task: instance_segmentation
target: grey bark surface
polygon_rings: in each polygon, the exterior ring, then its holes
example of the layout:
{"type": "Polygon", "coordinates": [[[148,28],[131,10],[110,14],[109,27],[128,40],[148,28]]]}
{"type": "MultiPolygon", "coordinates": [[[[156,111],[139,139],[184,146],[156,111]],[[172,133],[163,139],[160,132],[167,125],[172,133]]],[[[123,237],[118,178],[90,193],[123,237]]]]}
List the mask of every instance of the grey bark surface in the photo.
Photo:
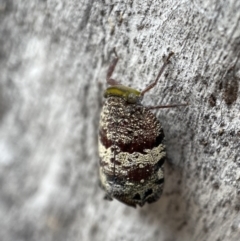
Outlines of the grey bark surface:
{"type": "Polygon", "coordinates": [[[240,0],[148,1],[96,1],[70,0],[26,1],[0,0],[0,7],[0,224],[0,236],[2,241],[29,240],[85,240],[114,240],[135,241],[162,240],[166,241],[181,240],[221,240],[239,241],[240,233],[240,110],[239,88],[240,74],[240,0]],[[98,185],[98,122],[103,99],[102,94],[106,84],[105,79],[108,66],[114,56],[112,51],[115,46],[120,59],[113,76],[124,84],[142,90],[155,78],[165,56],[172,50],[175,54],[158,84],[146,97],[144,104],[149,105],[183,103],[188,102],[190,106],[155,111],[165,130],[168,161],[165,166],[166,171],[164,193],[158,202],[135,209],[116,201],[108,202],[103,200],[104,194],[98,185]]]}

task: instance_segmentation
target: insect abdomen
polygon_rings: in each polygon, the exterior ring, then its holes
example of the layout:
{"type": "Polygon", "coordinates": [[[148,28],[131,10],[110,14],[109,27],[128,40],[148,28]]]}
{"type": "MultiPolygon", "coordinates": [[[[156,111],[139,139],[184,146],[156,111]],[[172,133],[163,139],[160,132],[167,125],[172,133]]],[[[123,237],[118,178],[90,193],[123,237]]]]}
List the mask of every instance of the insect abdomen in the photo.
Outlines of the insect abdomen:
{"type": "Polygon", "coordinates": [[[155,116],[144,106],[136,104],[128,104],[123,98],[115,97],[109,97],[104,104],[101,115],[99,133],[100,176],[101,185],[106,191],[108,196],[119,200],[127,204],[135,207],[137,204],[141,206],[148,202],[154,202],[159,198],[162,192],[164,179],[163,166],[166,154],[165,147],[162,143],[164,136],[163,131],[159,122],[155,116]]]}

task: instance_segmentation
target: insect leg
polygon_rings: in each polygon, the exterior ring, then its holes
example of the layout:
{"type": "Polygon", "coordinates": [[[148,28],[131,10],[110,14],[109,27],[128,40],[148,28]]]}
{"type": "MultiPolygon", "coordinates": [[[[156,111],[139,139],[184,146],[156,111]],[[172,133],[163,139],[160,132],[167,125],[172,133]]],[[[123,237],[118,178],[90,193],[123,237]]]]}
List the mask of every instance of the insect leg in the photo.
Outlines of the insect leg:
{"type": "Polygon", "coordinates": [[[170,108],[183,106],[187,106],[188,104],[189,103],[185,103],[183,104],[178,104],[166,105],[152,106],[146,106],[147,109],[155,109],[166,108],[170,108]]]}
{"type": "Polygon", "coordinates": [[[117,64],[119,59],[117,54],[115,48],[114,49],[115,57],[109,67],[107,73],[106,80],[109,85],[120,85],[120,83],[119,83],[114,79],[111,78],[112,74],[113,73],[115,68],[117,64]]]}
{"type": "Polygon", "coordinates": [[[159,72],[157,76],[157,77],[154,82],[147,86],[141,93],[142,96],[156,85],[159,79],[164,71],[166,67],[170,61],[169,61],[171,57],[174,53],[172,52],[170,52],[168,56],[164,62],[164,63],[159,72]]]}

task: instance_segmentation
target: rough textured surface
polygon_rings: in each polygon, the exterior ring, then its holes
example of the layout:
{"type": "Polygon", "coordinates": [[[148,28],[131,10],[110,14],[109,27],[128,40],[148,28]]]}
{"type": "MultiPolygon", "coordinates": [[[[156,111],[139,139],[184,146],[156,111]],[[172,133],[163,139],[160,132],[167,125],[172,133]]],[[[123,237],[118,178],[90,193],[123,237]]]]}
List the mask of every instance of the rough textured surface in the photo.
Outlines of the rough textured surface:
{"type": "Polygon", "coordinates": [[[2,241],[43,240],[122,240],[127,241],[170,240],[239,240],[240,232],[240,100],[239,95],[240,63],[238,59],[240,50],[240,0],[148,1],[88,1],[78,0],[59,1],[55,0],[41,1],[34,0],[28,1],[0,0],[0,196],[0,236],[2,241]],[[166,181],[162,198],[156,203],[135,210],[116,201],[109,202],[103,201],[103,193],[98,186],[98,176],[97,131],[106,71],[110,61],[113,47],[117,49],[120,60],[114,76],[126,85],[142,89],[155,77],[165,55],[171,50],[176,53],[157,87],[144,99],[147,104],[163,104],[189,102],[190,107],[158,111],[157,114],[163,126],[165,134],[169,161],[166,167],[166,181]]]}

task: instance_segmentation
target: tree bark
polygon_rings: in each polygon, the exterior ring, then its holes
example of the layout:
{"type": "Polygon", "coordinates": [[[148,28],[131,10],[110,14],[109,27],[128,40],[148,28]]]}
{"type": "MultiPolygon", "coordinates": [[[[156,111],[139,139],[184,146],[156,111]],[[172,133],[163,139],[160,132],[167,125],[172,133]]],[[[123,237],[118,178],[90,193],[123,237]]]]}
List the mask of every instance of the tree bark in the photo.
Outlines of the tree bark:
{"type": "Polygon", "coordinates": [[[0,200],[0,235],[2,241],[25,240],[93,240],[97,241],[108,240],[140,241],[157,240],[195,240],[238,241],[240,236],[240,102],[239,96],[240,68],[240,0],[212,1],[208,0],[178,1],[85,1],[81,0],[59,1],[26,1],[0,0],[0,200]],[[163,59],[171,50],[175,53],[156,87],[148,93],[143,101],[145,105],[175,104],[189,102],[189,106],[155,111],[164,128],[168,159],[166,165],[164,193],[158,202],[135,209],[114,201],[110,202],[103,200],[104,193],[98,186],[98,122],[103,99],[102,94],[106,86],[106,71],[113,57],[115,47],[120,59],[113,76],[123,84],[141,90],[154,80],[163,63],[163,59]]]}

